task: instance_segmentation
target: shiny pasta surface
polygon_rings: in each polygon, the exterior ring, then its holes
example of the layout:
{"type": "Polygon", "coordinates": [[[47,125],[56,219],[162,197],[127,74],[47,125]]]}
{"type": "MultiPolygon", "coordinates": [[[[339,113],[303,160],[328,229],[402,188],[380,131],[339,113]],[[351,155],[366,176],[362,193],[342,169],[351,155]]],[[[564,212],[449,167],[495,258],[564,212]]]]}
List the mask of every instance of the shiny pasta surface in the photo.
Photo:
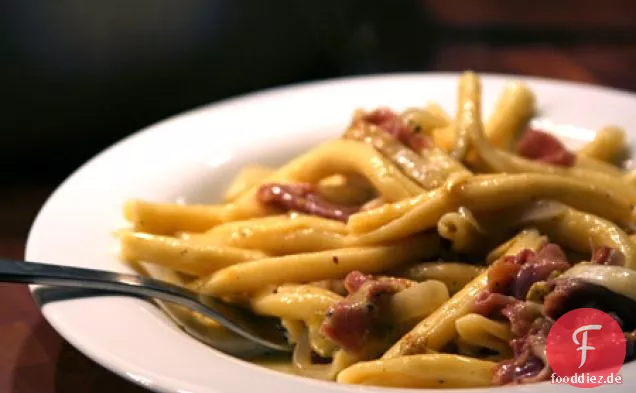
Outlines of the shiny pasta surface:
{"type": "MultiPolygon", "coordinates": [[[[636,318],[624,312],[636,306],[636,246],[634,234],[636,187],[633,174],[623,170],[615,161],[626,148],[625,132],[610,120],[593,141],[578,151],[568,151],[559,140],[540,129],[529,128],[538,99],[526,84],[512,80],[503,89],[488,120],[482,118],[480,77],[467,71],[458,80],[456,113],[450,114],[433,102],[399,112],[384,107],[355,110],[340,138],[324,142],[275,169],[256,162],[237,173],[221,204],[209,205],[182,205],[130,200],[122,213],[131,225],[118,231],[122,261],[135,264],[141,271],[243,305],[255,313],[279,318],[295,350],[290,358],[277,359],[276,369],[344,384],[423,388],[457,388],[541,382],[552,374],[544,352],[547,333],[558,316],[584,304],[614,314],[631,346],[636,336],[636,318]]],[[[213,322],[194,316],[201,328],[239,340],[213,322]]],[[[272,364],[262,359],[252,359],[261,364],[272,364]]]]}

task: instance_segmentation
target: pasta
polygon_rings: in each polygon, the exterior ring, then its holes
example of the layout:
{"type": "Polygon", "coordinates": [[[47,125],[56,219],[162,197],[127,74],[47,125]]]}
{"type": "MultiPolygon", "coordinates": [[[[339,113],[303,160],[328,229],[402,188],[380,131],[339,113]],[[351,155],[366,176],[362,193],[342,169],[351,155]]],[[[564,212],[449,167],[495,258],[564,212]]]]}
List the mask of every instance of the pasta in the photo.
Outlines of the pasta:
{"type": "Polygon", "coordinates": [[[622,128],[614,126],[608,126],[597,131],[595,138],[578,152],[579,156],[589,157],[608,162],[612,162],[617,159],[620,155],[626,151],[626,146],[625,133],[622,128]]]}
{"type": "MultiPolygon", "coordinates": [[[[456,113],[450,114],[435,102],[397,112],[387,108],[357,109],[340,137],[323,143],[274,169],[254,163],[240,171],[224,192],[222,204],[187,205],[137,200],[127,201],[122,213],[131,225],[117,232],[122,257],[140,272],[246,307],[254,313],[277,318],[294,348],[293,354],[276,357],[276,363],[244,354],[246,360],[303,376],[346,384],[422,388],[462,388],[537,382],[547,380],[552,371],[542,346],[555,318],[576,307],[597,307],[622,321],[626,339],[636,341],[636,319],[626,311],[636,309],[636,243],[636,175],[614,164],[627,146],[624,130],[612,124],[600,129],[594,139],[577,152],[570,151],[556,138],[527,124],[540,101],[528,84],[514,80],[504,86],[486,123],[482,120],[482,88],[479,75],[466,71],[458,80],[456,113]]],[[[226,345],[241,349],[242,339],[209,319],[182,308],[162,305],[165,312],[176,313],[194,334],[222,339],[226,345]]]]}

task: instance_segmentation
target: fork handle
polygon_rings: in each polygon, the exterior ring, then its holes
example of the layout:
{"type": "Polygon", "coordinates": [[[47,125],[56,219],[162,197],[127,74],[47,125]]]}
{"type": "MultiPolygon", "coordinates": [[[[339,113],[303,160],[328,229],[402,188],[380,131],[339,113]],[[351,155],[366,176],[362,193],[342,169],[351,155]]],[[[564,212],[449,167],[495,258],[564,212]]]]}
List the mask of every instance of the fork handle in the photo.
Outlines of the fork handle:
{"type": "Polygon", "coordinates": [[[196,302],[196,294],[186,289],[157,280],[136,275],[99,270],[23,261],[0,259],[0,282],[8,282],[94,289],[130,295],[152,297],[183,304],[185,298],[196,302]]]}

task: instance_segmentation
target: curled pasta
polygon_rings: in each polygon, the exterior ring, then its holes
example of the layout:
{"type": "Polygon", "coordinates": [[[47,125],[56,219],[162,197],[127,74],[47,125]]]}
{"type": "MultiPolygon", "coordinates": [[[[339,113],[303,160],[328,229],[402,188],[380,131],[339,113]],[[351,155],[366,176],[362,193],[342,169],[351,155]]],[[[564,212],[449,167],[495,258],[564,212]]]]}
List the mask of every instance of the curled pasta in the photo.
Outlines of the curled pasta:
{"type": "MultiPolygon", "coordinates": [[[[359,234],[356,243],[361,244],[376,244],[391,241],[436,227],[438,221],[445,214],[457,208],[456,201],[449,197],[448,192],[445,188],[440,188],[406,201],[365,212],[352,216],[348,225],[358,227],[362,226],[360,222],[370,218],[375,221],[375,225],[384,221],[389,221],[367,233],[359,234]]],[[[364,225],[368,228],[374,226],[364,225]]]]}
{"type": "Polygon", "coordinates": [[[564,206],[561,212],[551,217],[543,217],[532,212],[543,208],[541,205],[535,205],[525,212],[526,216],[531,218],[524,220],[528,224],[532,224],[552,239],[576,251],[592,253],[597,247],[605,246],[621,252],[625,258],[625,266],[636,269],[636,245],[630,241],[629,236],[617,225],[605,219],[564,206]]]}
{"type": "Polygon", "coordinates": [[[438,233],[441,237],[451,241],[451,249],[456,252],[466,254],[478,255],[482,253],[484,249],[488,246],[488,238],[471,215],[465,209],[458,212],[452,212],[444,214],[439,220],[437,224],[438,233]]]}
{"type": "Polygon", "coordinates": [[[345,205],[360,205],[365,203],[372,199],[375,195],[373,188],[363,176],[356,174],[349,174],[347,175],[336,175],[323,179],[318,185],[318,192],[326,199],[334,203],[345,205]]]}
{"type": "Polygon", "coordinates": [[[414,285],[397,293],[392,296],[389,310],[393,321],[398,324],[404,326],[416,322],[429,315],[436,309],[449,299],[449,293],[447,287],[443,282],[435,280],[428,280],[414,285]],[[427,299],[424,304],[421,299],[427,299]]]}
{"type": "MultiPolygon", "coordinates": [[[[334,174],[351,172],[363,175],[374,187],[381,196],[389,201],[396,201],[419,194],[421,188],[403,174],[382,156],[371,147],[357,141],[341,140],[335,140],[324,143],[290,162],[263,181],[263,183],[282,182],[304,182],[315,183],[334,174]]],[[[268,210],[258,202],[256,196],[258,185],[253,187],[233,203],[227,206],[222,217],[227,221],[266,215],[268,210]]]]}
{"type": "Polygon", "coordinates": [[[455,327],[458,335],[464,342],[476,347],[489,349],[497,352],[501,358],[505,358],[509,357],[513,354],[507,342],[513,338],[507,323],[495,321],[478,314],[470,313],[457,319],[455,323],[455,327]]]}
{"type": "Polygon", "coordinates": [[[451,185],[451,193],[460,204],[474,211],[478,210],[485,211],[525,204],[542,199],[552,199],[618,223],[625,224],[634,219],[634,207],[623,193],[607,189],[597,184],[577,179],[556,175],[531,173],[504,175],[479,175],[465,178],[451,185]]]}
{"type": "Polygon", "coordinates": [[[224,198],[226,202],[231,202],[237,199],[242,194],[256,184],[258,184],[263,178],[267,178],[276,170],[265,166],[252,165],[244,168],[239,172],[225,191],[224,198]]]}
{"type": "MultiPolygon", "coordinates": [[[[402,356],[423,353],[428,349],[433,350],[439,350],[457,336],[455,323],[459,318],[472,312],[475,300],[478,294],[485,290],[488,282],[488,270],[486,270],[453,295],[449,300],[418,324],[387,351],[381,358],[386,359],[396,358],[402,356]]],[[[528,245],[526,238],[527,234],[516,238],[503,255],[515,255],[528,245]]]]}
{"type": "Polygon", "coordinates": [[[482,161],[486,163],[488,167],[497,172],[510,173],[541,173],[545,174],[558,175],[565,179],[570,180],[579,179],[598,186],[612,193],[625,195],[632,203],[636,203],[636,189],[630,185],[626,185],[620,178],[613,176],[607,173],[575,166],[570,168],[565,168],[537,161],[530,160],[493,147],[488,141],[479,123],[475,123],[475,126],[469,129],[470,138],[477,153],[482,161]]]}
{"type": "Polygon", "coordinates": [[[269,291],[251,298],[250,307],[256,313],[293,321],[303,321],[309,332],[308,339],[312,350],[324,357],[331,356],[335,349],[334,345],[325,339],[319,332],[320,325],[329,307],[343,298],[331,291],[308,285],[284,285],[277,288],[275,292],[269,291]]]}

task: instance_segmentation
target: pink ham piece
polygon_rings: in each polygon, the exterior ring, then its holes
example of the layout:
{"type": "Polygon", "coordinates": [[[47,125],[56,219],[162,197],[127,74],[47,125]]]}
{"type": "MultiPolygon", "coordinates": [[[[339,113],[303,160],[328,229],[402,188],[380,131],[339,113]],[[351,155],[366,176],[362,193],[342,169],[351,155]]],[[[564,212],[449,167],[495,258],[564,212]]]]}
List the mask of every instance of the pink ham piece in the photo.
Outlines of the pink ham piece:
{"type": "Polygon", "coordinates": [[[346,298],[329,308],[326,317],[321,326],[320,333],[349,353],[362,354],[370,348],[376,347],[388,334],[391,322],[386,319],[386,313],[382,310],[386,304],[387,296],[398,292],[408,287],[413,283],[409,280],[384,277],[375,278],[354,270],[345,277],[345,287],[349,293],[346,298]]]}
{"type": "Polygon", "coordinates": [[[551,276],[554,272],[561,272],[567,270],[570,266],[565,254],[559,246],[550,242],[544,246],[536,253],[528,249],[521,251],[517,256],[508,256],[500,259],[490,268],[488,280],[489,290],[493,292],[511,295],[520,300],[524,300],[530,287],[536,282],[545,280],[551,276]]]}
{"type": "Polygon", "coordinates": [[[611,247],[602,246],[594,249],[593,254],[591,261],[594,263],[606,265],[623,266],[625,265],[625,257],[623,253],[611,247]]]}
{"type": "Polygon", "coordinates": [[[528,129],[522,136],[517,145],[517,153],[522,156],[530,159],[544,162],[550,164],[567,167],[573,166],[575,162],[575,155],[567,150],[563,144],[554,136],[545,132],[533,129],[528,129]]]}
{"type": "Polygon", "coordinates": [[[425,136],[417,132],[404,121],[394,112],[387,108],[379,108],[363,117],[363,120],[375,125],[379,127],[408,147],[417,152],[432,146],[431,141],[425,136]]]}
{"type": "Polygon", "coordinates": [[[266,184],[260,187],[257,194],[258,201],[268,206],[281,208],[287,210],[300,212],[340,221],[346,222],[350,215],[354,214],[359,211],[359,207],[338,205],[330,202],[321,197],[313,185],[305,183],[299,183],[295,184],[266,184]]]}
{"type": "Polygon", "coordinates": [[[555,321],[548,318],[539,318],[534,321],[526,334],[511,341],[510,345],[513,351],[513,355],[512,359],[501,362],[497,365],[494,371],[493,383],[497,385],[518,384],[534,383],[549,379],[552,371],[549,365],[544,363],[547,337],[550,329],[555,321]]]}

